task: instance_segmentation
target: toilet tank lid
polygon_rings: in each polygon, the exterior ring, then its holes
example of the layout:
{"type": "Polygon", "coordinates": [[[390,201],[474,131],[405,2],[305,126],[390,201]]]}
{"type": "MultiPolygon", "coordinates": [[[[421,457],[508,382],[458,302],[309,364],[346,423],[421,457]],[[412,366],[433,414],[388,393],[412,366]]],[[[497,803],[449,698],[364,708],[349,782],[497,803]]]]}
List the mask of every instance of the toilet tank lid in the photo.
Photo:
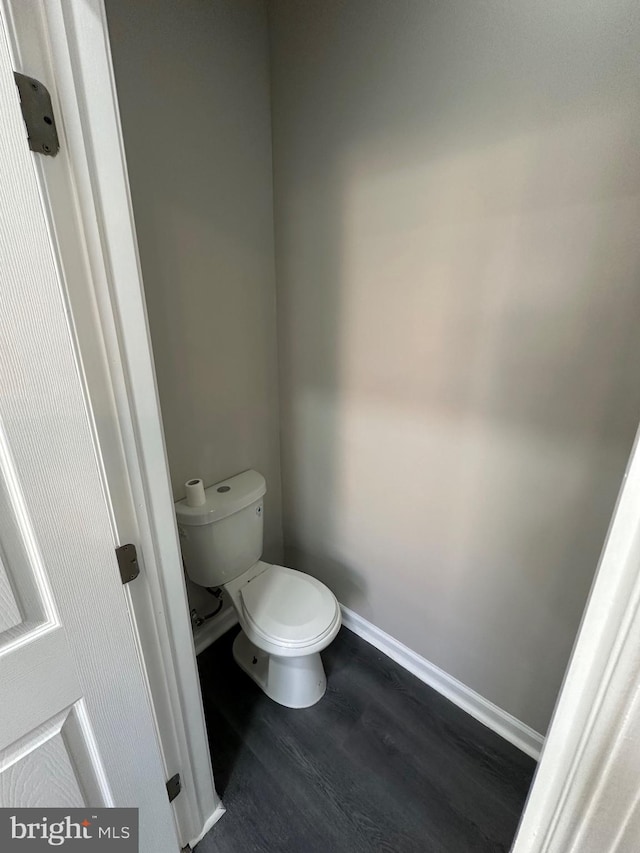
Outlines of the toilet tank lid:
{"type": "Polygon", "coordinates": [[[266,493],[266,481],[261,474],[253,470],[249,470],[240,474],[215,484],[205,489],[205,503],[199,506],[191,507],[186,504],[186,498],[175,503],[176,515],[179,523],[188,526],[202,526],[220,520],[248,506],[266,493]]]}

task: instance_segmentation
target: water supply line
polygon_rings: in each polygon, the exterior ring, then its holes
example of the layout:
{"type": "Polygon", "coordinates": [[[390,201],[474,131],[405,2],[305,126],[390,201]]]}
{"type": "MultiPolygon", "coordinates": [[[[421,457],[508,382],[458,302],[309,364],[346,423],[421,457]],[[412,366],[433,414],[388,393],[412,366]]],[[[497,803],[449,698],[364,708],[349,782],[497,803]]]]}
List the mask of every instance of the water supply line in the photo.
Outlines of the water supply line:
{"type": "Polygon", "coordinates": [[[214,597],[218,599],[218,605],[212,612],[202,615],[198,612],[196,608],[192,608],[190,612],[191,621],[194,628],[200,628],[207,620],[212,618],[218,614],[222,608],[224,603],[223,592],[222,588],[214,588],[206,587],[205,589],[214,597]]]}

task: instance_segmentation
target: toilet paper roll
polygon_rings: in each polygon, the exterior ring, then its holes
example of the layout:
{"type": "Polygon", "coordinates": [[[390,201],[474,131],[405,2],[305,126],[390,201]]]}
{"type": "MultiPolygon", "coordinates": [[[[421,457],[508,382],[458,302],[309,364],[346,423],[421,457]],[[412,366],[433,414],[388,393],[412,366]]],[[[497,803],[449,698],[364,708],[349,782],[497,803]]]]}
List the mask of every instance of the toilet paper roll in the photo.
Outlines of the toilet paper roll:
{"type": "Polygon", "coordinates": [[[202,479],[190,479],[185,483],[186,501],[187,505],[192,507],[201,506],[206,502],[206,498],[202,479]]]}

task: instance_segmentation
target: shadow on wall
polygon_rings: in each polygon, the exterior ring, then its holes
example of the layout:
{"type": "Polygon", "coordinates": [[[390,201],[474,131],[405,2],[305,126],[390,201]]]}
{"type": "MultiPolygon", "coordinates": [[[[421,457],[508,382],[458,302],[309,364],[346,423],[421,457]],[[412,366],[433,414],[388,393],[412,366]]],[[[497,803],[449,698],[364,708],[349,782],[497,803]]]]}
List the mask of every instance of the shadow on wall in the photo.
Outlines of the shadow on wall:
{"type": "Polygon", "coordinates": [[[273,0],[271,11],[279,333],[286,562],[327,581],[342,602],[540,732],[546,729],[597,562],[640,412],[640,339],[635,332],[640,309],[640,183],[638,82],[622,3],[581,15],[578,3],[540,3],[533,9],[408,2],[295,4],[289,0],[273,0]]]}
{"type": "Polygon", "coordinates": [[[107,0],[107,10],[158,385],[174,499],[184,498],[184,482],[193,476],[202,477],[206,486],[253,467],[266,477],[265,555],[279,561],[282,555],[273,225],[273,206],[268,44],[265,6],[255,0],[180,0],[157,0],[154,4],[107,0]]]}

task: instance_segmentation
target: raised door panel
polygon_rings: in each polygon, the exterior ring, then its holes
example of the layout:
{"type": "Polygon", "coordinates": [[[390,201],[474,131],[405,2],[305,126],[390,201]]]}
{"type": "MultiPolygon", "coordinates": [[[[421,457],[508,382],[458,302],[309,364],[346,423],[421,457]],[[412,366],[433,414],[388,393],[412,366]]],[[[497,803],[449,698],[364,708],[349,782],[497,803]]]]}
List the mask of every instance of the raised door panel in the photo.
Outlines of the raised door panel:
{"type": "Polygon", "coordinates": [[[0,655],[19,644],[26,641],[29,636],[35,637],[48,627],[52,627],[58,623],[38,544],[20,486],[6,438],[2,421],[0,421],[0,655]]]}
{"type": "Polygon", "coordinates": [[[82,704],[78,703],[35,729],[0,753],[0,807],[80,807],[86,805],[107,805],[108,797],[99,778],[92,753],[92,734],[82,704]]]}
{"type": "Polygon", "coordinates": [[[36,537],[0,420],[0,595],[0,683],[12,700],[6,704],[0,735],[0,751],[27,730],[34,730],[55,714],[72,705],[81,695],[82,691],[75,670],[69,663],[72,659],[66,636],[59,622],[36,537]]]}
{"type": "Polygon", "coordinates": [[[2,550],[0,550],[0,636],[6,632],[10,631],[18,627],[23,620],[11,585],[2,550]]]}

